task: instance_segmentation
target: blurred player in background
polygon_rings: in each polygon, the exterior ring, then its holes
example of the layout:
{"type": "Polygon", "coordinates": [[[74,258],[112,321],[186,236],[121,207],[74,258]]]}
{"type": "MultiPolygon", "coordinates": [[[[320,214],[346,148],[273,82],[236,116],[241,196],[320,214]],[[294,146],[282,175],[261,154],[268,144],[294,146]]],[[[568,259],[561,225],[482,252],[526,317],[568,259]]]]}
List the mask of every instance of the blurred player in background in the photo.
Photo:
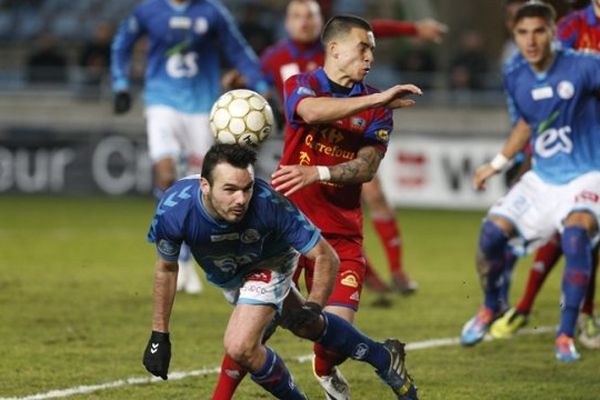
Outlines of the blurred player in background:
{"type": "Polygon", "coordinates": [[[276,314],[280,314],[280,324],[297,336],[319,343],[323,347],[373,366],[381,379],[388,384],[400,399],[417,399],[416,389],[405,367],[404,344],[390,338],[382,344],[367,337],[342,318],[323,310],[336,279],[339,260],[335,252],[319,231],[293,204],[278,193],[265,181],[254,179],[253,163],[257,159],[254,151],[238,145],[217,144],[206,155],[201,176],[195,175],[180,180],[167,190],[152,222],[148,238],[155,244],[158,254],[154,279],[154,306],[152,332],[142,362],[149,372],[166,380],[171,356],[169,320],[176,292],[178,253],[183,242],[188,243],[195,258],[205,271],[210,282],[222,289],[226,298],[234,307],[224,334],[224,344],[227,354],[251,373],[253,381],[280,400],[305,400],[305,397],[277,352],[261,343],[265,330],[276,314]],[[306,301],[293,286],[292,278],[300,253],[316,265],[314,287],[306,301]]]}
{"type": "MultiPolygon", "coordinates": [[[[558,261],[562,254],[560,243],[560,236],[556,235],[536,252],[535,258],[525,288],[525,292],[515,307],[510,309],[500,318],[493,323],[489,332],[495,337],[502,338],[511,336],[527,323],[534,301],[546,278],[558,261]]],[[[600,53],[600,0],[594,0],[589,6],[582,10],[572,12],[563,17],[558,23],[557,36],[563,47],[575,49],[581,51],[600,53]]],[[[585,298],[581,308],[580,316],[578,321],[579,331],[578,340],[586,347],[596,349],[600,348],[600,328],[594,316],[594,302],[599,249],[593,250],[593,268],[585,298]]]]}
{"type": "MultiPolygon", "coordinates": [[[[362,249],[362,216],[360,204],[361,184],[372,179],[385,151],[393,123],[391,109],[412,105],[414,101],[401,99],[408,94],[420,94],[420,90],[412,85],[399,85],[379,94],[362,82],[369,70],[373,57],[374,38],[369,24],[359,17],[333,17],[325,27],[322,38],[325,49],[325,67],[294,76],[285,82],[286,140],[281,166],[273,175],[272,183],[275,189],[290,197],[321,230],[333,246],[341,260],[337,281],[328,303],[328,310],[351,322],[358,307],[364,274],[364,259],[362,249]]],[[[345,360],[345,356],[325,350],[322,346],[316,345],[315,373],[328,395],[339,400],[349,398],[349,386],[336,366],[345,360]]],[[[213,399],[230,399],[244,372],[227,357],[223,361],[220,378],[213,399]]],[[[304,269],[307,286],[310,292],[315,271],[314,264],[302,258],[298,268],[304,269]]],[[[291,7],[308,5],[309,19],[320,18],[317,8],[313,8],[312,2],[294,2],[291,7]]]]}
{"type": "Polygon", "coordinates": [[[598,223],[600,215],[600,123],[597,118],[598,108],[597,94],[600,89],[600,57],[578,53],[570,50],[553,49],[552,43],[556,33],[554,8],[541,2],[529,2],[519,9],[515,18],[514,37],[521,54],[505,67],[505,84],[509,99],[509,109],[518,121],[503,149],[492,161],[477,170],[473,179],[475,188],[483,189],[488,178],[502,170],[513,156],[529,141],[533,155],[533,168],[498,202],[490,210],[481,230],[479,246],[478,267],[485,295],[484,304],[476,315],[465,324],[461,336],[462,345],[473,345],[482,340],[492,321],[503,311],[500,290],[509,240],[518,236],[525,244],[551,237],[556,230],[562,232],[561,245],[566,261],[562,285],[561,317],[555,343],[555,357],[561,361],[574,361],[580,357],[573,340],[579,310],[589,283],[592,267],[592,246],[598,239],[598,223]]]}
{"type": "MultiPolygon", "coordinates": [[[[127,112],[132,104],[129,79],[129,65],[133,47],[138,39],[145,36],[149,38],[144,97],[149,155],[154,165],[155,183],[155,197],[160,199],[164,191],[181,175],[199,171],[205,153],[215,140],[209,128],[208,114],[212,105],[220,93],[219,54],[221,50],[227,58],[247,79],[249,86],[260,92],[266,92],[269,86],[262,79],[257,57],[240,34],[230,14],[219,1],[187,0],[148,0],[139,5],[121,25],[112,43],[112,86],[114,94],[114,110],[118,115],[127,112]]],[[[202,287],[188,249],[185,245],[180,253],[180,268],[178,289],[191,293],[199,293],[202,287]]]]}

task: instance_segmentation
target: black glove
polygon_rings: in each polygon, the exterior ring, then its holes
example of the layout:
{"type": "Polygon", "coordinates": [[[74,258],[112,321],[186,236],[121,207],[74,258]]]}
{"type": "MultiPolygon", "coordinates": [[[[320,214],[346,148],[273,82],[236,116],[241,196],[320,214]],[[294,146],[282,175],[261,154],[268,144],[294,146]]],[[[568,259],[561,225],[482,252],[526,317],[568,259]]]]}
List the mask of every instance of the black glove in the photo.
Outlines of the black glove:
{"type": "Polygon", "coordinates": [[[152,334],[144,352],[143,360],[143,364],[148,371],[154,375],[160,377],[164,380],[168,379],[167,374],[171,356],[171,344],[169,338],[169,333],[165,333],[154,331],[152,331],[152,334]]]}
{"type": "Polygon", "coordinates": [[[300,328],[309,326],[319,319],[322,314],[323,307],[317,303],[308,301],[307,300],[302,307],[292,311],[286,316],[282,322],[282,325],[289,330],[294,331],[300,328]]]}
{"type": "Polygon", "coordinates": [[[131,107],[131,95],[126,91],[116,92],[114,99],[114,114],[121,114],[125,113],[129,111],[131,107]]]}

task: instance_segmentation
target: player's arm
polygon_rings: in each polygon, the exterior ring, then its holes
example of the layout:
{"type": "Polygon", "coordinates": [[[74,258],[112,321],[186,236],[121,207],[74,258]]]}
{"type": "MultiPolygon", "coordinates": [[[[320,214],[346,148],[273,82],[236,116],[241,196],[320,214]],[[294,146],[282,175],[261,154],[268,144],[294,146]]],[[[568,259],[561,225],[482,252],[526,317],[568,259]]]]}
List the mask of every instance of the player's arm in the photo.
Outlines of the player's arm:
{"type": "Polygon", "coordinates": [[[296,109],[296,113],[306,124],[318,124],[331,122],[342,119],[368,109],[383,107],[394,109],[412,106],[416,101],[404,97],[411,95],[421,95],[422,91],[414,85],[410,84],[404,85],[396,85],[384,91],[363,96],[350,97],[346,98],[320,97],[306,97],[299,101],[296,109]]]}
{"type": "Polygon", "coordinates": [[[509,163],[526,145],[531,135],[531,130],[529,125],[521,117],[515,125],[510,135],[501,152],[497,154],[491,162],[485,164],[477,169],[473,177],[473,185],[475,189],[480,190],[485,189],[485,183],[490,177],[504,170],[509,163]]]}
{"type": "Polygon", "coordinates": [[[341,184],[358,184],[367,182],[373,179],[384,155],[380,150],[373,146],[365,146],[358,151],[355,159],[332,166],[319,166],[291,165],[283,166],[272,174],[272,185],[274,189],[288,196],[307,186],[320,181],[341,184]]]}
{"type": "Polygon", "coordinates": [[[138,17],[135,12],[121,23],[113,39],[111,46],[111,68],[112,88],[114,95],[114,109],[115,113],[119,114],[127,112],[130,108],[131,104],[131,99],[129,91],[129,69],[132,50],[135,43],[144,32],[138,17]]]}
{"type": "Polygon", "coordinates": [[[376,38],[389,38],[405,36],[415,36],[425,40],[437,43],[441,43],[444,34],[448,31],[448,27],[444,24],[433,19],[427,18],[415,22],[401,21],[390,19],[377,19],[370,21],[374,34],[376,38]]]}
{"type": "Polygon", "coordinates": [[[314,271],[313,283],[310,294],[308,296],[307,301],[319,304],[322,308],[326,305],[327,301],[331,294],[336,280],[339,263],[339,259],[336,253],[331,246],[325,239],[321,238],[311,250],[303,255],[313,261],[315,266],[314,271]]]}
{"type": "Polygon", "coordinates": [[[171,345],[169,335],[169,322],[176,291],[176,285],[178,269],[177,261],[169,261],[164,259],[159,256],[156,261],[153,290],[154,296],[154,302],[152,328],[152,332],[149,340],[144,352],[143,363],[146,369],[154,375],[166,380],[170,362],[171,354],[171,345]]]}

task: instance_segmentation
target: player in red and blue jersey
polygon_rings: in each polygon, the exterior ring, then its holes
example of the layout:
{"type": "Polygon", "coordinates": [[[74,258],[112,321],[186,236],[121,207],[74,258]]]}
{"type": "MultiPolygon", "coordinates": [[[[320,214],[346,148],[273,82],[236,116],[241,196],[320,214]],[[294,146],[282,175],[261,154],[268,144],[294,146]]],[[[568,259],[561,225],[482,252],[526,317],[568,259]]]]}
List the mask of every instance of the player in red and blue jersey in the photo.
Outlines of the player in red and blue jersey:
{"type": "MultiPolygon", "coordinates": [[[[559,235],[555,235],[550,241],[537,250],[533,265],[530,270],[524,293],[514,308],[510,309],[500,318],[493,323],[490,329],[492,336],[501,338],[510,336],[526,325],[535,299],[547,277],[562,255],[559,235]]],[[[600,0],[593,0],[589,7],[571,12],[558,21],[557,28],[557,36],[563,47],[585,52],[600,52],[600,0]]],[[[586,347],[596,349],[600,348],[600,329],[594,316],[594,302],[596,282],[596,275],[598,267],[598,251],[594,251],[593,269],[586,295],[582,305],[578,323],[579,327],[578,339],[586,347]]]]}
{"type": "MultiPolygon", "coordinates": [[[[267,80],[276,87],[279,96],[283,101],[284,83],[286,79],[299,73],[313,71],[324,64],[324,50],[319,38],[323,24],[319,4],[313,0],[304,1],[297,0],[289,2],[286,13],[286,27],[289,37],[270,47],[261,55],[261,66],[267,80]]],[[[373,224],[385,250],[394,288],[405,294],[412,293],[417,287],[416,282],[410,279],[402,265],[402,243],[400,231],[392,208],[385,197],[377,175],[373,180],[363,185],[363,200],[368,206],[373,224]]],[[[426,19],[415,22],[375,19],[371,23],[376,38],[389,38],[403,36],[416,36],[424,40],[440,42],[443,34],[448,29],[436,20],[426,19]]],[[[366,284],[374,290],[384,291],[389,288],[378,276],[367,260],[367,269],[366,284]]],[[[281,143],[277,144],[272,140],[265,144],[264,158],[271,160],[275,158],[267,156],[272,153],[281,154],[281,143]]]]}

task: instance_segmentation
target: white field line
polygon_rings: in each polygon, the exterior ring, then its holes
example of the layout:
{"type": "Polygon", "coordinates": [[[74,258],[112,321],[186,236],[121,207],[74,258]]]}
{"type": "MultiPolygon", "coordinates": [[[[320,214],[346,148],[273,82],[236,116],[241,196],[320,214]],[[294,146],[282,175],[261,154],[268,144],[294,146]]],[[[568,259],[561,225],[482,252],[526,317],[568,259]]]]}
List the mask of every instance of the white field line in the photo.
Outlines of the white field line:
{"type": "MultiPolygon", "coordinates": [[[[78,386],[70,388],[57,390],[52,390],[48,392],[35,394],[24,397],[12,397],[8,398],[2,397],[0,400],[41,400],[66,397],[126,386],[155,383],[161,381],[161,378],[155,377],[132,377],[124,379],[100,384],[92,385],[78,386]]],[[[458,337],[433,339],[410,343],[405,346],[407,351],[428,349],[440,347],[455,346],[460,344],[458,337]]],[[[180,380],[189,377],[210,375],[219,373],[221,367],[215,367],[196,370],[176,372],[171,372],[168,376],[169,380],[180,380]]],[[[534,335],[554,332],[556,328],[550,327],[538,327],[536,328],[524,329],[517,334],[519,335],[534,335]]],[[[312,354],[293,357],[292,360],[297,362],[304,363],[312,360],[312,354]]],[[[485,341],[493,340],[492,336],[486,335],[485,341]]]]}

